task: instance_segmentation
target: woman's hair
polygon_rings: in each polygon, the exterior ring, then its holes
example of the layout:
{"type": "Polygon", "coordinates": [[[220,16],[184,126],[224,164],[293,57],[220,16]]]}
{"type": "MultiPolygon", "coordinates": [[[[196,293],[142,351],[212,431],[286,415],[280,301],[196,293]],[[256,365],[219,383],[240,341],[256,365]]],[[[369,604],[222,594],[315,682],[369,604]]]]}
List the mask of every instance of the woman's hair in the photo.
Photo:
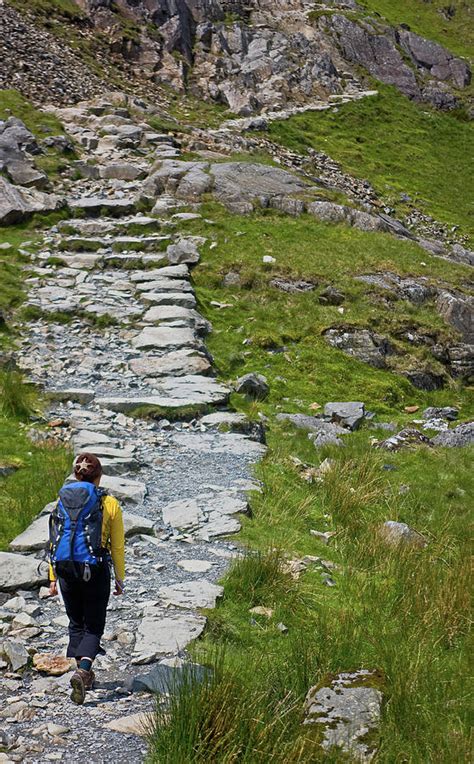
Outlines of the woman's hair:
{"type": "Polygon", "coordinates": [[[74,475],[77,480],[93,483],[98,478],[102,476],[102,466],[98,458],[94,455],[84,451],[77,456],[74,462],[74,475]]]}

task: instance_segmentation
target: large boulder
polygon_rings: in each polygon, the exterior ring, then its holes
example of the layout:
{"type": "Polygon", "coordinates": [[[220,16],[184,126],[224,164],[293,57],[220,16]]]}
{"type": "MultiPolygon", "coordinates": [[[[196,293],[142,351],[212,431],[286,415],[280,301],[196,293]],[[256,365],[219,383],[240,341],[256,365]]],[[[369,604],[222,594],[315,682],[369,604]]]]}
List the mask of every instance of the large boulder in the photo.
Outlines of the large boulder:
{"type": "Polygon", "coordinates": [[[45,214],[59,209],[64,206],[64,202],[59,196],[21,187],[16,187],[0,176],[0,225],[10,225],[18,223],[28,219],[35,213],[40,213],[45,214]]]}
{"type": "Polygon", "coordinates": [[[225,162],[211,165],[211,173],[214,178],[214,185],[213,192],[217,199],[233,211],[251,211],[254,201],[258,201],[262,206],[268,206],[273,197],[278,197],[296,194],[308,189],[308,183],[302,179],[285,170],[267,165],[243,162],[225,162]]]}
{"type": "Polygon", "coordinates": [[[18,589],[27,589],[38,588],[48,581],[48,566],[43,562],[35,557],[5,552],[0,552],[0,591],[14,591],[18,589]]]}

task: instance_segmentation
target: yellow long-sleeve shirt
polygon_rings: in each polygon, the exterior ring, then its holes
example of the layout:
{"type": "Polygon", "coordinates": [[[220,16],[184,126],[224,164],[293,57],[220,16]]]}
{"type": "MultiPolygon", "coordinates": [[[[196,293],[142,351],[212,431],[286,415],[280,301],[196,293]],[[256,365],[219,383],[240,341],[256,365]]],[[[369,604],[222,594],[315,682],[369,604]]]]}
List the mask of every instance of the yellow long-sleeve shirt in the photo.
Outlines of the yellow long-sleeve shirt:
{"type": "MultiPolygon", "coordinates": [[[[125,574],[125,553],[124,530],[123,520],[121,508],[119,503],[115,497],[107,495],[103,499],[102,541],[102,546],[110,551],[111,556],[114,569],[115,578],[123,581],[125,574]]],[[[51,581],[57,580],[53,569],[50,564],[49,576],[51,581]]]]}

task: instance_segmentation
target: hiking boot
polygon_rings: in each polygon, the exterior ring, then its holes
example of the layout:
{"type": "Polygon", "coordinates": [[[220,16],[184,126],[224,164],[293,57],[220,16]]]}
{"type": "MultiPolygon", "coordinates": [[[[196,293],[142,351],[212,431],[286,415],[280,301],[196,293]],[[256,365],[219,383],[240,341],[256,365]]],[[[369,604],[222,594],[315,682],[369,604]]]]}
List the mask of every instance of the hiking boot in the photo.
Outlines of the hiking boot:
{"type": "Polygon", "coordinates": [[[71,701],[79,705],[84,703],[86,691],[92,689],[95,678],[94,671],[87,671],[83,669],[77,669],[72,676],[70,682],[72,688],[71,701]]]}

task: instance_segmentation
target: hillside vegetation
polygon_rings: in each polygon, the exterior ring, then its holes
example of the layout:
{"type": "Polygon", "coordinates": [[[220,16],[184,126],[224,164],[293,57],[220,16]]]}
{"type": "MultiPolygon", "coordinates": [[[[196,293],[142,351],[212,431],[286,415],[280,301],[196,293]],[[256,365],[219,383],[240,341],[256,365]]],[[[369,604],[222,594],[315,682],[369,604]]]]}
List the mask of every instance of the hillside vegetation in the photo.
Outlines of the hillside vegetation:
{"type": "Polygon", "coordinates": [[[378,85],[379,96],[343,106],[336,112],[310,112],[292,117],[288,120],[271,123],[269,133],[273,139],[294,150],[303,152],[309,148],[325,152],[338,161],[346,171],[358,177],[367,178],[385,199],[402,215],[410,212],[412,206],[451,226],[456,225],[472,237],[474,224],[471,200],[474,193],[473,169],[474,141],[472,125],[453,116],[421,107],[405,98],[392,88],[378,85]]]}

